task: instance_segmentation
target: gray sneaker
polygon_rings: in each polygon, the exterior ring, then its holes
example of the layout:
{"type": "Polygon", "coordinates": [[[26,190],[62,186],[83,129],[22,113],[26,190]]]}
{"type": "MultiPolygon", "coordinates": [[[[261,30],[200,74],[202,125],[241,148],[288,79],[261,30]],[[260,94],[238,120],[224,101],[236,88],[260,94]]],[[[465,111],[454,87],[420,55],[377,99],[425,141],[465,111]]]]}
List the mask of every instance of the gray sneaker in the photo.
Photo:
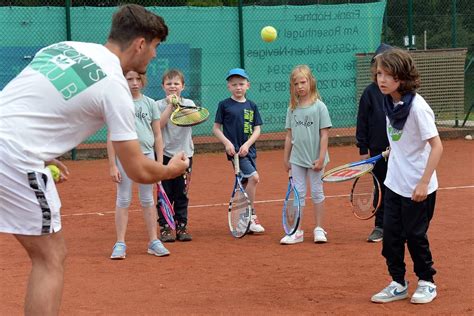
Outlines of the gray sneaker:
{"type": "Polygon", "coordinates": [[[371,297],[371,301],[375,303],[386,303],[407,298],[408,296],[408,283],[409,282],[405,281],[405,285],[402,285],[394,281],[392,281],[388,286],[378,293],[371,297]]]}
{"type": "Polygon", "coordinates": [[[419,279],[417,288],[415,292],[412,296],[411,299],[411,303],[418,304],[422,304],[431,302],[437,295],[436,286],[436,285],[431,282],[426,281],[422,280],[420,280],[419,279]]]}
{"type": "Polygon", "coordinates": [[[157,256],[167,256],[170,254],[169,250],[165,248],[161,241],[158,239],[155,240],[149,243],[148,250],[148,254],[154,255],[157,256]]]}
{"type": "Polygon", "coordinates": [[[380,227],[375,227],[369,236],[368,235],[367,241],[370,242],[379,242],[383,240],[383,229],[380,227]]]}

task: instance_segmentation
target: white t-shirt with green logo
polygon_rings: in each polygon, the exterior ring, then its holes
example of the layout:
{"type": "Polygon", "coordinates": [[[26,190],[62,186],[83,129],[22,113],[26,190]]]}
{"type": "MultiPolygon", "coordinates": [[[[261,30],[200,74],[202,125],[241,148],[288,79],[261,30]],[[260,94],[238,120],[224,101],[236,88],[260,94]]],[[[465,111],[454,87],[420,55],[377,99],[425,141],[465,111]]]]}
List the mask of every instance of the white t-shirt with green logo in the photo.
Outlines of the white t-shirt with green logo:
{"type": "Polygon", "coordinates": [[[38,52],[30,64],[0,92],[0,153],[15,157],[15,165],[20,168],[31,170],[42,170],[44,161],[53,159],[72,149],[107,123],[112,141],[120,141],[136,139],[133,100],[122,71],[118,57],[102,45],[90,43],[72,42],[61,42],[45,48],[38,52]]]}
{"type": "MultiPolygon", "coordinates": [[[[387,117],[387,133],[391,149],[388,164],[386,179],[384,183],[390,190],[406,198],[411,198],[413,192],[416,186],[419,182],[425,170],[431,149],[428,140],[438,135],[438,133],[435,123],[435,117],[433,111],[421,95],[416,94],[413,101],[407,120],[402,131],[393,128],[387,117]]],[[[438,187],[436,172],[434,172],[430,180],[428,187],[428,194],[434,192],[438,187]]]]}
{"type": "MultiPolygon", "coordinates": [[[[288,107],[285,126],[286,129],[291,129],[292,137],[292,148],[290,156],[290,163],[307,168],[313,168],[313,162],[319,158],[320,150],[320,130],[332,126],[331,120],[326,106],[322,101],[318,100],[311,105],[297,108],[292,110],[288,107]]],[[[324,165],[326,165],[329,161],[329,156],[327,152],[326,153],[324,165]]]]}

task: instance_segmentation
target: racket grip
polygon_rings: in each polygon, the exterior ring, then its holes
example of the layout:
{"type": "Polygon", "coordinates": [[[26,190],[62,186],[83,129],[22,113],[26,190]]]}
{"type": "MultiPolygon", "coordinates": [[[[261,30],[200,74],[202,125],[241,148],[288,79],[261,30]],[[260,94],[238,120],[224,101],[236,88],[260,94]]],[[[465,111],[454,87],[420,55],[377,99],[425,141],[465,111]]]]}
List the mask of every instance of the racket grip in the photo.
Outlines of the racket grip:
{"type": "Polygon", "coordinates": [[[239,157],[237,153],[236,153],[233,158],[234,162],[234,166],[235,174],[238,175],[240,171],[239,161],[239,157]]]}

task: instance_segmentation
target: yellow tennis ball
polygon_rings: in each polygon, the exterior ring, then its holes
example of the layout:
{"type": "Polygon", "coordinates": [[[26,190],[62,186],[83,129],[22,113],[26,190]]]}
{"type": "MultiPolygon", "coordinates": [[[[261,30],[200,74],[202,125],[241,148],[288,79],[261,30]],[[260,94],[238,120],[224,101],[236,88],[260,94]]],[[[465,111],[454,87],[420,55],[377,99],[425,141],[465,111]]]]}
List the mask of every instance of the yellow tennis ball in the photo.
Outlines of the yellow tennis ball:
{"type": "Polygon", "coordinates": [[[261,31],[261,37],[263,41],[268,42],[273,42],[277,37],[277,31],[274,27],[270,26],[265,26],[261,31]]]}
{"type": "Polygon", "coordinates": [[[58,167],[54,165],[48,165],[47,168],[49,168],[52,175],[53,179],[55,182],[59,181],[61,173],[58,167]]]}

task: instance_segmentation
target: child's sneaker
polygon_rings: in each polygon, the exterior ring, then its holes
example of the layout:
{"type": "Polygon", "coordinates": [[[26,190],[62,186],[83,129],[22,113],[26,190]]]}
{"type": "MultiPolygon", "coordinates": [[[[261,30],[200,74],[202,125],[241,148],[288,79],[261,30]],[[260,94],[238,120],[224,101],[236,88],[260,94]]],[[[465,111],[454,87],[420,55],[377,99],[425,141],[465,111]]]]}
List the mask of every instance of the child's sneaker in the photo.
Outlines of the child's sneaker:
{"type": "Polygon", "coordinates": [[[280,244],[288,245],[293,244],[299,243],[303,242],[304,238],[304,231],[302,230],[297,230],[296,232],[291,235],[286,235],[281,239],[280,244]]]}
{"type": "Polygon", "coordinates": [[[369,236],[368,235],[367,241],[370,242],[375,242],[373,243],[379,242],[383,240],[383,229],[380,227],[375,227],[369,236]]]}
{"type": "Polygon", "coordinates": [[[262,233],[265,231],[264,227],[260,224],[258,219],[257,216],[258,215],[252,215],[251,222],[250,226],[249,231],[255,233],[262,233]]]}
{"type": "Polygon", "coordinates": [[[406,280],[404,285],[399,284],[398,282],[392,281],[388,286],[378,293],[371,297],[371,301],[377,303],[386,303],[407,298],[408,296],[408,283],[406,280]]]}
{"type": "Polygon", "coordinates": [[[172,242],[176,241],[171,228],[169,225],[165,224],[165,226],[160,228],[160,238],[162,242],[172,242]]]}
{"type": "Polygon", "coordinates": [[[187,230],[186,224],[179,224],[176,230],[176,239],[179,241],[190,241],[192,240],[192,236],[187,230]]]}
{"type": "Polygon", "coordinates": [[[314,230],[314,242],[317,243],[326,243],[327,241],[327,232],[322,228],[318,226],[314,230]]]}
{"type": "Polygon", "coordinates": [[[116,242],[113,248],[113,251],[110,257],[110,259],[116,260],[125,259],[126,257],[126,244],[123,242],[116,242]]]}
{"type": "Polygon", "coordinates": [[[420,280],[419,279],[417,288],[415,292],[412,296],[411,299],[411,303],[418,304],[422,304],[431,302],[437,295],[436,286],[434,283],[428,281],[420,280]]]}
{"type": "Polygon", "coordinates": [[[168,249],[166,249],[160,240],[157,239],[149,243],[148,248],[148,254],[151,254],[157,256],[168,256],[170,253],[168,249]]]}

